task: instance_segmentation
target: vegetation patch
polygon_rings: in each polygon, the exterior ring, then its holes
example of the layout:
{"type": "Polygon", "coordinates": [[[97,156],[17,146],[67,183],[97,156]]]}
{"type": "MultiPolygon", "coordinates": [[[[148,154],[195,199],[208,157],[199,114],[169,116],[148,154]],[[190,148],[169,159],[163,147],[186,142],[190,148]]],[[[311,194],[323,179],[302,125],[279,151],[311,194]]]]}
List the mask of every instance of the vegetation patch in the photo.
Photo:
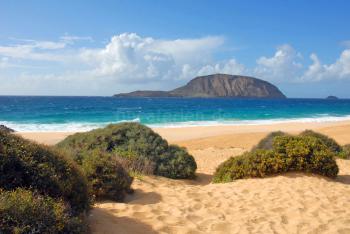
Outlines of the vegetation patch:
{"type": "Polygon", "coordinates": [[[167,141],[163,139],[151,129],[137,123],[122,123],[108,126],[102,129],[98,129],[84,133],[78,133],[68,137],[57,145],[58,148],[68,150],[74,153],[75,160],[81,164],[93,152],[97,152],[102,155],[110,154],[110,158],[115,158],[117,162],[124,166],[129,171],[158,175],[170,178],[178,179],[183,178],[193,178],[197,167],[194,158],[188,154],[186,150],[177,146],[168,145],[167,141]]]}
{"type": "Polygon", "coordinates": [[[291,171],[313,173],[332,178],[336,177],[338,173],[338,167],[334,158],[335,154],[323,141],[317,138],[309,136],[278,136],[274,138],[272,150],[255,150],[237,157],[232,157],[220,165],[217,169],[212,180],[216,183],[229,182],[238,179],[253,177],[262,177],[291,171]]]}
{"type": "Polygon", "coordinates": [[[340,157],[344,159],[350,159],[350,144],[346,144],[348,145],[344,145],[342,148],[342,151],[339,156],[340,157]]]}
{"type": "Polygon", "coordinates": [[[305,130],[299,135],[314,137],[320,140],[333,152],[334,152],[335,156],[339,158],[346,159],[350,158],[350,152],[348,148],[340,146],[334,139],[323,134],[310,130],[305,130]]]}
{"type": "Polygon", "coordinates": [[[73,216],[69,206],[68,206],[61,200],[56,200],[48,196],[40,195],[34,192],[20,188],[18,188],[12,191],[0,191],[0,233],[63,233],[87,233],[86,224],[81,221],[82,219],[73,216]]]}
{"type": "Polygon", "coordinates": [[[132,191],[131,186],[133,179],[121,165],[117,162],[115,158],[109,154],[103,153],[96,150],[90,152],[86,154],[84,158],[81,162],[81,167],[91,185],[92,189],[92,193],[96,199],[109,199],[117,201],[122,201],[127,193],[131,193],[132,191]]]}
{"type": "Polygon", "coordinates": [[[306,130],[299,134],[302,136],[307,136],[316,138],[323,142],[332,152],[336,153],[336,154],[341,152],[342,151],[342,147],[333,139],[323,134],[310,130],[306,130]]]}
{"type": "Polygon", "coordinates": [[[47,195],[54,198],[59,198],[69,203],[74,212],[79,213],[88,209],[90,204],[87,181],[74,162],[63,153],[45,146],[34,143],[15,135],[0,131],[0,188],[7,190],[12,190],[20,187],[34,190],[43,195],[47,195]]]}
{"type": "Polygon", "coordinates": [[[268,150],[272,150],[273,148],[273,142],[275,137],[280,136],[285,136],[290,135],[286,133],[281,131],[276,131],[268,134],[267,136],[260,140],[258,144],[252,148],[252,151],[259,150],[263,150],[261,149],[268,150]]]}

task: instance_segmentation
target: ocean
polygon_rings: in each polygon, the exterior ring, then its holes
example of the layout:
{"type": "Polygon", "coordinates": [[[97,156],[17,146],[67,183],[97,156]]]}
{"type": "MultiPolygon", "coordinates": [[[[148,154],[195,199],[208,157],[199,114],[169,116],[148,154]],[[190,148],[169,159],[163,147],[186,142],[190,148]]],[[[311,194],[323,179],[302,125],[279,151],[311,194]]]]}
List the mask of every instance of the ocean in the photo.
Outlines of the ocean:
{"type": "Polygon", "coordinates": [[[350,120],[350,99],[342,100],[308,99],[284,99],[276,100],[254,99],[208,98],[125,98],[103,97],[43,97],[21,96],[0,96],[0,123],[16,130],[24,132],[37,131],[85,131],[104,126],[111,123],[117,123],[129,121],[138,122],[153,127],[209,126],[216,125],[268,124],[286,122],[322,122],[350,120]]]}

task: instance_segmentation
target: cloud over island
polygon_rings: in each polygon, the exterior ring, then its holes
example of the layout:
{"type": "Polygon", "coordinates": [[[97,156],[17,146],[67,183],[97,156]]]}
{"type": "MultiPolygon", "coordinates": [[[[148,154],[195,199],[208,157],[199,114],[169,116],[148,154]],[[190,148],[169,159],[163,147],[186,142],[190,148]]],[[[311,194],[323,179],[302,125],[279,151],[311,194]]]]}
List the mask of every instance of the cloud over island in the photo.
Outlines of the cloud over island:
{"type": "Polygon", "coordinates": [[[169,89],[184,83],[195,76],[216,73],[223,73],[247,75],[255,76],[276,83],[315,82],[320,82],[330,80],[350,80],[350,48],[346,47],[332,64],[323,64],[315,52],[310,55],[303,55],[288,44],[279,45],[271,55],[262,55],[256,59],[254,66],[247,66],[239,61],[233,53],[228,59],[220,60],[216,59],[216,53],[225,49],[226,38],[222,36],[210,36],[197,38],[163,39],[148,37],[143,37],[135,33],[124,33],[114,36],[102,46],[95,46],[91,37],[63,36],[55,41],[19,40],[13,40],[11,44],[0,44],[0,94],[56,94],[69,95],[109,95],[115,92],[136,89],[169,89]],[[84,40],[84,46],[79,45],[84,40]]]}

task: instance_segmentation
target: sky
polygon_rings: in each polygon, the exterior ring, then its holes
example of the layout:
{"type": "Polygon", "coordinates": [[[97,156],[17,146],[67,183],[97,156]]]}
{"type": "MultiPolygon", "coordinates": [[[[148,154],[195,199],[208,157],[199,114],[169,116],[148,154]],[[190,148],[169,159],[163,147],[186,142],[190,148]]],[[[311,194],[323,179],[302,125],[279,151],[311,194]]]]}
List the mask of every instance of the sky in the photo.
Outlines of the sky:
{"type": "Polygon", "coordinates": [[[344,98],[350,98],[350,1],[344,0],[268,0],[264,1],[258,0],[233,1],[185,0],[168,1],[156,0],[122,1],[92,0],[88,1],[78,0],[43,1],[37,0],[24,1],[10,0],[0,0],[0,95],[49,95],[108,96],[116,93],[138,90],[169,90],[185,84],[196,76],[218,73],[253,76],[270,82],[276,85],[289,97],[323,98],[329,95],[334,95],[344,98]]]}

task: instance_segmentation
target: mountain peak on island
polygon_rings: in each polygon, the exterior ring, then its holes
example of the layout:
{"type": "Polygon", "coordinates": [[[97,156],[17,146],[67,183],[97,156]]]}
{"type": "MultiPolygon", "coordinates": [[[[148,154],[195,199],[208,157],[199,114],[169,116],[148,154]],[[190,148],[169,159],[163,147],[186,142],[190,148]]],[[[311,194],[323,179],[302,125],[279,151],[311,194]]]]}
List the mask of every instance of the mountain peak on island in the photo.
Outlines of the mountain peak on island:
{"type": "Polygon", "coordinates": [[[236,75],[220,74],[212,74],[214,75],[200,76],[193,79],[183,86],[170,91],[137,91],[129,93],[124,93],[113,95],[117,97],[223,97],[246,98],[286,98],[285,96],[277,87],[266,81],[252,77],[236,75]]]}

